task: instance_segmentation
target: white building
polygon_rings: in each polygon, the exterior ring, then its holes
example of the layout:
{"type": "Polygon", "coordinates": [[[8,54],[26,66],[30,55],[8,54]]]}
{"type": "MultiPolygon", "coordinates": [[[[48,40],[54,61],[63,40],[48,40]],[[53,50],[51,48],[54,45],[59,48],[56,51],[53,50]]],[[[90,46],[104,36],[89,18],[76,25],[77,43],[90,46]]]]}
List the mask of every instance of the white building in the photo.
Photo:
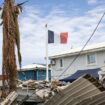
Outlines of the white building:
{"type": "Polygon", "coordinates": [[[53,55],[49,56],[49,58],[51,61],[52,76],[56,79],[57,77],[58,79],[58,76],[62,74],[62,77],[61,75],[60,79],[69,76],[78,70],[81,70],[94,69],[102,67],[101,69],[105,69],[103,66],[105,66],[105,43],[97,43],[99,44],[90,45],[86,46],[83,51],[82,51],[80,55],[79,54],[82,48],[79,48],[71,49],[67,51],[59,53],[57,53],[53,55]],[[73,63],[73,61],[77,56],[77,58],[73,63]],[[64,72],[63,74],[64,70],[66,70],[65,74],[64,72]],[[71,64],[72,62],[72,66],[71,64]]]}

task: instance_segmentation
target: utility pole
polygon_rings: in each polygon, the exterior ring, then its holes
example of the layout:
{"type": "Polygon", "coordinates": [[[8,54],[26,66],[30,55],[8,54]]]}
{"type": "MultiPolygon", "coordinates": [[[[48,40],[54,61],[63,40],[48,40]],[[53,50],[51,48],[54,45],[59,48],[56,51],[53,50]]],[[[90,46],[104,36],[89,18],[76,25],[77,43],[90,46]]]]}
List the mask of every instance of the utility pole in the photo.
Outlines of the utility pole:
{"type": "MultiPolygon", "coordinates": [[[[19,64],[21,68],[21,62],[20,45],[20,37],[18,23],[17,19],[18,17],[21,6],[15,4],[15,0],[4,0],[4,4],[2,9],[3,13],[2,11],[2,17],[1,17],[3,21],[2,23],[3,25],[3,44],[2,51],[3,55],[2,60],[2,67],[3,83],[3,92],[8,94],[9,93],[13,91],[16,91],[17,79],[17,72],[16,61],[15,50],[15,46],[17,46],[18,56],[19,64]],[[7,90],[9,91],[6,91],[5,87],[9,88],[7,90]],[[7,80],[5,80],[5,76],[7,76],[7,80]]],[[[14,103],[13,105],[15,105],[14,103]]]]}

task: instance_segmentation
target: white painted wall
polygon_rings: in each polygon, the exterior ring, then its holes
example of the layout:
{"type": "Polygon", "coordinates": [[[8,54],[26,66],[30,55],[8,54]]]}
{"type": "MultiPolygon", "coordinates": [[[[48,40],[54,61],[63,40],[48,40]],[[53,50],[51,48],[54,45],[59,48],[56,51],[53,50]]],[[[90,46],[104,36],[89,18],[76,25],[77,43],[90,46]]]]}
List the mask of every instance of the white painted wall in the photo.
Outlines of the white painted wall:
{"type": "MultiPolygon", "coordinates": [[[[97,68],[105,65],[105,51],[100,51],[98,52],[94,52],[96,55],[96,60],[97,60],[96,64],[88,65],[87,62],[87,54],[83,54],[79,56],[69,69],[60,77],[60,79],[63,78],[67,77],[68,76],[69,76],[74,73],[78,70],[82,70],[89,69],[97,68]]],[[[75,57],[76,56],[67,56],[62,58],[63,59],[63,63],[64,67],[60,67],[60,60],[61,58],[57,58],[55,59],[56,63],[56,64],[51,66],[52,72],[52,77],[53,75],[54,79],[58,79],[58,75],[59,75],[68,67],[75,57]]],[[[105,67],[104,67],[101,69],[105,69],[105,67]]]]}

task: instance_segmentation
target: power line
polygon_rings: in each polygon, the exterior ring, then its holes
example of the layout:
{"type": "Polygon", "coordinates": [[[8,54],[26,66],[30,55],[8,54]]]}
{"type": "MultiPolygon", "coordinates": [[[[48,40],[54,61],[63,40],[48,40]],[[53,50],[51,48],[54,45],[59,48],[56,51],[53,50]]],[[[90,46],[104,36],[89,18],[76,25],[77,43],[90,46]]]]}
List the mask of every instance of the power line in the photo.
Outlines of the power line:
{"type": "Polygon", "coordinates": [[[58,79],[69,69],[76,60],[80,55],[81,53],[84,49],[93,36],[98,28],[98,27],[102,20],[105,15],[105,12],[104,12],[98,23],[93,31],[91,35],[81,50],[73,60],[69,65],[58,77],[58,79]]]}

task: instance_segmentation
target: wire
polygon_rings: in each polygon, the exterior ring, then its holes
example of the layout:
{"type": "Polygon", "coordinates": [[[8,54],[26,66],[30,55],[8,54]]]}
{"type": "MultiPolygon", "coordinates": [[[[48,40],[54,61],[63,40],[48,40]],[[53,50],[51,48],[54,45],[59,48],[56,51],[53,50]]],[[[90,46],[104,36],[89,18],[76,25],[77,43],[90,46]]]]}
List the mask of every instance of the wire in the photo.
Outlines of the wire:
{"type": "Polygon", "coordinates": [[[69,69],[76,60],[80,55],[81,53],[84,49],[93,36],[98,28],[98,27],[102,20],[105,15],[105,12],[104,12],[98,23],[93,31],[91,35],[81,50],[78,54],[69,65],[58,77],[58,79],[69,69]]]}
{"type": "MultiPolygon", "coordinates": [[[[101,66],[96,69],[98,69],[100,70],[105,67],[105,65],[101,66]]],[[[70,76],[70,74],[65,74],[65,75],[62,75],[62,77],[67,77],[67,76],[70,76]]],[[[59,77],[61,75],[51,76],[53,78],[59,77]]],[[[85,69],[84,70],[85,70],[85,69]]],[[[72,75],[72,74],[71,74],[72,75]]]]}
{"type": "Polygon", "coordinates": [[[29,99],[31,98],[29,97],[31,97],[35,94],[37,94],[35,93],[41,90],[40,88],[39,90],[35,91],[30,95],[26,95],[18,104],[18,105],[22,105],[23,103],[29,99]]]}

